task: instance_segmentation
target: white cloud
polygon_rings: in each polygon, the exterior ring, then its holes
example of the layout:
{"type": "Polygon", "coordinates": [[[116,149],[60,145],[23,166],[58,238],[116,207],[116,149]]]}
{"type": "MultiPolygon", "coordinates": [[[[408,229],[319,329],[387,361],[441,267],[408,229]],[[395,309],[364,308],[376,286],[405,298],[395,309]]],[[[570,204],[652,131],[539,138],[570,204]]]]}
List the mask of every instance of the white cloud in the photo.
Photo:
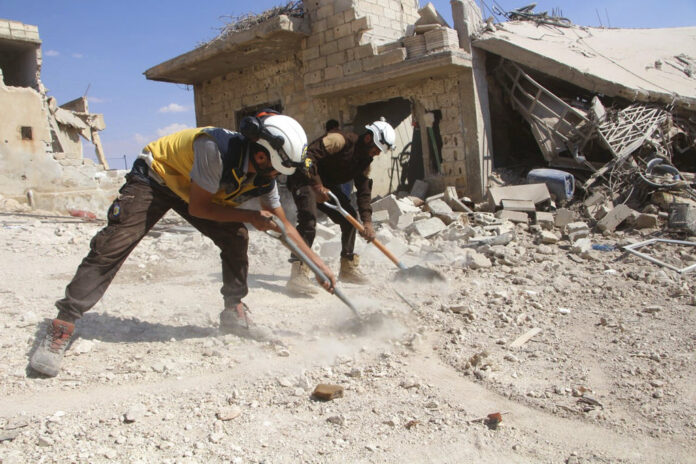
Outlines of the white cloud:
{"type": "Polygon", "coordinates": [[[175,113],[184,112],[188,110],[188,108],[184,106],[180,105],[176,103],[170,103],[169,105],[162,107],[158,110],[158,112],[163,113],[175,113]]]}
{"type": "Polygon", "coordinates": [[[74,58],[80,59],[83,58],[83,54],[79,53],[73,53],[72,56],[74,58]]]}
{"type": "Polygon", "coordinates": [[[185,129],[190,128],[188,125],[180,123],[174,123],[162,128],[158,129],[157,132],[158,136],[162,137],[163,136],[185,129]]]}
{"type": "Polygon", "coordinates": [[[137,144],[144,146],[150,142],[153,137],[151,137],[137,133],[134,135],[134,139],[137,144]]]}
{"type": "Polygon", "coordinates": [[[89,96],[91,97],[88,97],[88,101],[91,103],[103,103],[107,102],[107,100],[102,98],[89,96]]]}
{"type": "Polygon", "coordinates": [[[44,55],[50,57],[59,56],[60,54],[58,51],[54,50],[46,50],[44,53],[44,55]]]}

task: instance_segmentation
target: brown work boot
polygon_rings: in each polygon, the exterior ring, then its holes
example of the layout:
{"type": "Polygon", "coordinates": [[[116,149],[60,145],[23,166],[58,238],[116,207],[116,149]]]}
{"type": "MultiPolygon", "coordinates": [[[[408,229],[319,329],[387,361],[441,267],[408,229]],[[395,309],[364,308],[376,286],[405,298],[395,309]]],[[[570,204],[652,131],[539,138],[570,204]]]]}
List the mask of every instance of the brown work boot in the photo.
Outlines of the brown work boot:
{"type": "Polygon", "coordinates": [[[63,357],[66,350],[69,345],[74,333],[75,327],[73,323],[68,322],[58,319],[53,319],[47,328],[47,332],[40,344],[30,359],[30,366],[36,371],[45,375],[52,377],[58,374],[63,357]]]}
{"type": "Polygon", "coordinates": [[[363,284],[367,284],[368,280],[364,274],[359,270],[359,256],[354,254],[351,257],[341,256],[340,265],[339,280],[346,283],[363,284]]]}
{"type": "Polygon", "coordinates": [[[270,329],[258,325],[252,322],[248,316],[250,311],[246,304],[240,302],[235,307],[227,308],[220,313],[220,324],[219,329],[224,334],[232,334],[241,337],[261,341],[269,341],[274,339],[273,335],[270,329]]]}
{"type": "Polygon", "coordinates": [[[311,272],[307,265],[299,261],[297,261],[292,263],[290,278],[286,284],[286,288],[293,293],[304,295],[313,295],[318,293],[318,288],[312,281],[310,273],[311,272]]]}

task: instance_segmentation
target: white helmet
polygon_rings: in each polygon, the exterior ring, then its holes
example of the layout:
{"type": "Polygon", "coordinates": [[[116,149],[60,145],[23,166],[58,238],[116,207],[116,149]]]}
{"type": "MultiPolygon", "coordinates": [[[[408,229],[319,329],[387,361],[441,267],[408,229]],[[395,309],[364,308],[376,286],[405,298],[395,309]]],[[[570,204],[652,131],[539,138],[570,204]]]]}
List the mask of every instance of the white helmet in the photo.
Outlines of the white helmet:
{"type": "Polygon", "coordinates": [[[294,174],[296,167],[304,166],[304,158],[307,145],[307,137],[305,132],[299,123],[294,119],[285,115],[272,115],[263,118],[262,122],[263,126],[259,139],[257,143],[263,146],[269,152],[273,168],[282,174],[289,175],[294,174]]]}
{"type": "Polygon", "coordinates": [[[387,123],[384,117],[381,117],[380,120],[375,121],[371,124],[364,126],[372,132],[375,145],[383,152],[394,149],[396,138],[395,131],[391,125],[387,123]]]}

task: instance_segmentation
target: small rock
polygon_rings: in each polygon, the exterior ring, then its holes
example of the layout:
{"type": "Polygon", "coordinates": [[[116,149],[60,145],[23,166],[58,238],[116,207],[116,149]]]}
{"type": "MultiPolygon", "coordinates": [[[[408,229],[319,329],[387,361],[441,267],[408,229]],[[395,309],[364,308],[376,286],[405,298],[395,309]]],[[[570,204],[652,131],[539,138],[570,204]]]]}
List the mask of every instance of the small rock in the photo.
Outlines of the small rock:
{"type": "Polygon", "coordinates": [[[242,413],[241,409],[237,407],[231,406],[233,407],[224,408],[216,412],[216,418],[222,421],[228,421],[239,417],[242,413]]]}
{"type": "Polygon", "coordinates": [[[663,308],[660,306],[654,305],[644,307],[642,311],[645,313],[653,314],[658,312],[662,310],[663,308]]]}
{"type": "Polygon", "coordinates": [[[342,386],[337,385],[325,384],[318,384],[312,394],[312,396],[320,400],[327,401],[343,397],[344,390],[342,386]]]}
{"type": "Polygon", "coordinates": [[[38,445],[42,447],[48,447],[53,445],[55,441],[51,438],[43,435],[38,437],[38,445]]]}
{"type": "Polygon", "coordinates": [[[125,423],[132,423],[141,420],[145,416],[146,408],[141,404],[137,404],[133,406],[124,414],[123,419],[125,423]]]}
{"type": "Polygon", "coordinates": [[[338,415],[334,416],[331,416],[327,418],[327,422],[337,425],[343,426],[345,424],[345,420],[344,416],[338,415]]]}

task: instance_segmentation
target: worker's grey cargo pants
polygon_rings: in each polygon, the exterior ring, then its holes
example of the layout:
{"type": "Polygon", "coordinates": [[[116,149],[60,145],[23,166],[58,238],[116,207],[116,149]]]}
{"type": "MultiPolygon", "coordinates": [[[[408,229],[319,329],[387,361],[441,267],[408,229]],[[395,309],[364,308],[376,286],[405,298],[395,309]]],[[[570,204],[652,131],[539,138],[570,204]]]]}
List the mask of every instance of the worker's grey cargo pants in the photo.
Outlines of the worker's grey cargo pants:
{"type": "MultiPolygon", "coordinates": [[[[158,184],[147,176],[147,165],[136,160],[133,170],[126,177],[126,181],[108,211],[108,224],[94,236],[90,243],[90,251],[79,266],[74,277],[66,288],[65,297],[56,302],[60,319],[71,321],[78,318],[99,301],[127,257],[140,241],[168,210],[173,209],[203,234],[212,240],[221,250],[223,284],[221,290],[226,307],[234,307],[248,292],[247,282],[248,268],[248,231],[242,223],[224,223],[193,217],[188,212],[188,204],[166,187],[158,184]]],[[[196,259],[196,250],[190,250],[190,259],[196,259]]],[[[186,263],[182,263],[182,268],[186,269],[186,263]]]]}

